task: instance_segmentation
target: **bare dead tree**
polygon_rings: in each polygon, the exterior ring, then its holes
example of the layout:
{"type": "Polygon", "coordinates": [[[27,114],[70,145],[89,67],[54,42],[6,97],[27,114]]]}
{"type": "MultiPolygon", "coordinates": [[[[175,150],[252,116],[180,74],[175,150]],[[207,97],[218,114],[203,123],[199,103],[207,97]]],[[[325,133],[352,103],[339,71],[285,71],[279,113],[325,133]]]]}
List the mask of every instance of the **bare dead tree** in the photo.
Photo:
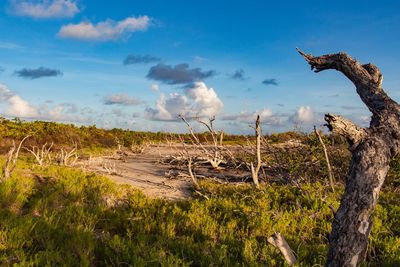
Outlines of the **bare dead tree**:
{"type": "Polygon", "coordinates": [[[215,117],[209,118],[209,124],[199,119],[196,120],[205,126],[208,130],[211,135],[213,143],[213,147],[210,149],[206,148],[195,134],[193,129],[189,123],[184,116],[180,115],[179,116],[186,125],[192,138],[192,144],[195,146],[200,148],[204,153],[207,162],[209,162],[211,166],[215,169],[217,169],[221,163],[225,162],[221,147],[218,144],[218,133],[214,129],[213,124],[215,117]]]}
{"type": "Polygon", "coordinates": [[[334,179],[330,162],[327,150],[325,143],[324,143],[320,133],[319,132],[314,125],[314,131],[319,141],[320,142],[323,149],[324,155],[328,170],[328,174],[330,186],[333,192],[335,191],[334,188],[334,179]]]}
{"type": "Polygon", "coordinates": [[[60,165],[67,166],[71,166],[75,164],[77,162],[78,158],[77,143],[74,143],[74,144],[73,148],[69,150],[62,148],[61,148],[60,152],[56,155],[57,161],[60,165]]]}
{"type": "Polygon", "coordinates": [[[261,166],[262,163],[261,158],[261,134],[260,117],[258,114],[257,117],[255,125],[255,129],[256,141],[255,152],[257,159],[257,163],[255,168],[252,161],[251,163],[251,170],[253,182],[256,188],[259,188],[259,173],[261,166]]]}
{"type": "Polygon", "coordinates": [[[24,149],[31,153],[35,158],[35,159],[38,164],[38,165],[43,166],[46,161],[50,161],[51,159],[50,153],[51,149],[54,144],[55,143],[51,143],[48,147],[46,142],[41,148],[34,146],[33,146],[30,148],[25,147],[24,149]]]}
{"type": "Polygon", "coordinates": [[[382,84],[383,76],[378,68],[372,64],[361,64],[347,54],[342,52],[337,54],[329,54],[316,57],[298,50],[299,54],[310,64],[312,70],[316,72],[332,69],[342,72],[353,83],[360,98],[372,113],[371,121],[369,128],[362,128],[357,126],[350,121],[338,115],[326,114],[325,119],[328,128],[335,133],[345,136],[349,142],[352,158],[343,196],[342,196],[339,208],[335,215],[329,240],[329,248],[326,266],[355,266],[365,260],[367,250],[368,240],[372,225],[371,216],[375,209],[381,188],[388,172],[390,160],[399,152],[400,144],[400,106],[383,91],[382,84]]]}
{"type": "Polygon", "coordinates": [[[3,166],[2,171],[2,175],[1,180],[5,180],[9,178],[13,172],[16,166],[17,160],[19,156],[19,153],[23,144],[25,141],[27,139],[31,136],[29,135],[23,138],[20,142],[18,146],[16,146],[14,139],[13,141],[13,145],[8,152],[6,161],[3,166]]]}

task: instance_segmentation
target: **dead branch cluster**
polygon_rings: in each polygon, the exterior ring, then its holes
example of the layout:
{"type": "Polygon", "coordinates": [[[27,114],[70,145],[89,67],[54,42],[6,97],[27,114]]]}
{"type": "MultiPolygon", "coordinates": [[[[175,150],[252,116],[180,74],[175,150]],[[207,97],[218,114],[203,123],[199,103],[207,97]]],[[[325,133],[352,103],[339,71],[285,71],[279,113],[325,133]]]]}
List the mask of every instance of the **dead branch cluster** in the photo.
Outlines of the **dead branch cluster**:
{"type": "Polygon", "coordinates": [[[224,144],[223,133],[214,129],[215,116],[206,122],[197,118],[190,120],[180,115],[180,117],[187,127],[190,139],[180,136],[177,142],[171,139],[168,143],[173,153],[161,158],[160,162],[170,166],[170,171],[166,172],[167,178],[186,178],[192,181],[194,188],[198,187],[198,179],[204,178],[217,180],[221,182],[245,182],[252,181],[255,187],[259,188],[261,182],[299,183],[303,181],[314,181],[315,174],[319,173],[318,177],[328,175],[330,187],[334,187],[333,172],[341,173],[343,162],[347,160],[348,154],[338,155],[340,163],[336,159],[331,167],[328,152],[337,154],[341,147],[335,148],[329,147],[329,151],[323,140],[319,131],[314,132],[316,139],[308,135],[309,148],[304,142],[297,140],[290,140],[283,143],[273,144],[262,132],[260,115],[256,118],[254,126],[249,126],[254,129],[254,138],[247,138],[246,144],[229,146],[224,144]],[[206,133],[196,134],[192,126],[192,120],[205,127],[206,133]]]}
{"type": "Polygon", "coordinates": [[[190,141],[184,140],[181,135],[179,144],[172,141],[168,143],[174,152],[174,155],[169,155],[161,160],[162,163],[170,165],[176,168],[181,167],[180,171],[168,173],[169,175],[173,174],[177,177],[186,177],[190,178],[195,188],[199,188],[197,177],[205,177],[204,173],[216,178],[226,181],[232,180],[237,181],[245,181],[251,179],[256,187],[259,187],[260,171],[262,171],[265,177],[264,164],[261,157],[261,146],[262,138],[260,116],[257,117],[255,130],[256,136],[256,143],[250,145],[255,148],[248,149],[248,146],[242,146],[243,152],[256,156],[255,162],[244,161],[235,157],[229,146],[223,144],[224,132],[215,130],[214,126],[215,116],[206,121],[196,118],[193,120],[205,127],[207,134],[202,135],[206,140],[202,141],[199,135],[195,133],[194,129],[188,119],[181,115],[180,118],[185,124],[189,132],[190,141]],[[231,174],[234,171],[241,174],[231,174]],[[243,171],[247,172],[248,174],[243,175],[243,171]],[[207,136],[212,139],[207,141],[207,136]],[[194,171],[200,169],[201,171],[194,171]]]}
{"type": "Polygon", "coordinates": [[[62,166],[73,166],[76,164],[79,157],[78,154],[77,145],[75,142],[72,148],[66,148],[62,147],[58,152],[52,151],[53,149],[54,143],[49,144],[45,143],[41,147],[37,146],[23,147],[23,145],[27,139],[31,137],[31,135],[26,135],[16,146],[16,142],[13,139],[12,145],[9,150],[7,154],[6,160],[2,167],[2,171],[0,176],[0,180],[4,180],[9,178],[15,169],[20,154],[21,148],[28,152],[33,156],[35,161],[37,165],[42,166],[49,164],[55,163],[62,166]]]}
{"type": "Polygon", "coordinates": [[[13,139],[13,144],[9,151],[7,155],[7,157],[2,169],[1,180],[5,180],[9,178],[13,172],[16,166],[20,151],[23,144],[30,136],[31,135],[28,135],[21,140],[18,146],[16,146],[16,144],[14,140],[13,139]]]}
{"type": "Polygon", "coordinates": [[[111,175],[122,176],[122,171],[117,167],[115,162],[108,161],[104,161],[102,164],[102,168],[107,174],[111,175]]]}

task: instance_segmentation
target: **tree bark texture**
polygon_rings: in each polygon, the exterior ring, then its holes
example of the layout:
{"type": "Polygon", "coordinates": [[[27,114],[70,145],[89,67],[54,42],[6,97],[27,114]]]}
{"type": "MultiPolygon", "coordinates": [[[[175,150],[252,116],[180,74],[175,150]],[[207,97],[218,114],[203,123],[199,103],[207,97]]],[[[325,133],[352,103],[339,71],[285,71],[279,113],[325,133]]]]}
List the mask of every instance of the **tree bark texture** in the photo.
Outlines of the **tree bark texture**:
{"type": "Polygon", "coordinates": [[[315,72],[331,69],[341,72],[355,85],[356,91],[364,103],[372,113],[371,122],[368,128],[358,127],[348,120],[338,115],[326,114],[325,119],[330,130],[346,137],[349,142],[352,157],[350,167],[345,186],[345,191],[341,199],[340,206],[335,215],[329,240],[329,249],[325,266],[356,266],[365,260],[368,243],[368,238],[372,225],[372,216],[377,203],[380,190],[388,172],[390,160],[398,153],[400,145],[400,106],[387,95],[381,87],[383,78],[378,68],[372,64],[361,64],[345,53],[330,54],[316,57],[298,50],[315,72]]]}

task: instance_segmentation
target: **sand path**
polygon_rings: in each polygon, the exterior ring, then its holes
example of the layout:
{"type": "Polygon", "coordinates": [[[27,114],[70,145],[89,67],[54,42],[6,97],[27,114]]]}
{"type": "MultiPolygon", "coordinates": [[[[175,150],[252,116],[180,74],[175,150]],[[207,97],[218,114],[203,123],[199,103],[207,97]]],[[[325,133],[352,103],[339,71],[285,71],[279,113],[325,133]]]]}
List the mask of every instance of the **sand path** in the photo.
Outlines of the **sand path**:
{"type": "Polygon", "coordinates": [[[123,158],[125,160],[119,160],[112,157],[97,157],[91,159],[88,169],[101,173],[119,184],[128,184],[143,191],[147,196],[158,197],[172,200],[176,200],[186,198],[190,195],[191,184],[189,179],[181,177],[177,178],[167,178],[165,174],[169,171],[170,167],[159,162],[163,156],[170,155],[174,152],[167,146],[152,146],[145,150],[145,152],[140,154],[133,154],[123,158]],[[103,166],[104,164],[121,172],[120,175],[109,175],[103,166]]]}

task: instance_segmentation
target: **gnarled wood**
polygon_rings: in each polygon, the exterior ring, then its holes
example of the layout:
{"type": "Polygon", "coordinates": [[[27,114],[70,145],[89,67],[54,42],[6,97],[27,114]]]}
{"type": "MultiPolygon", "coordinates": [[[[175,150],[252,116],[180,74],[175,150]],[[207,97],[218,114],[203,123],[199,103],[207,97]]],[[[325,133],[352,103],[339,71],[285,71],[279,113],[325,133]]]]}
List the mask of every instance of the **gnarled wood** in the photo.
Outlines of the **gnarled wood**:
{"type": "Polygon", "coordinates": [[[351,145],[352,157],[350,168],[340,206],[335,215],[329,240],[329,248],[326,266],[356,266],[364,260],[367,252],[368,238],[372,225],[371,216],[375,209],[378,199],[379,193],[389,168],[389,161],[399,152],[400,144],[400,106],[386,94],[382,88],[382,75],[377,67],[371,64],[361,64],[345,53],[331,54],[315,57],[298,50],[301,54],[316,72],[331,69],[338,70],[353,82],[360,97],[372,113],[371,123],[368,129],[360,128],[342,117],[328,114],[324,116],[329,129],[346,137],[351,145]]]}
{"type": "Polygon", "coordinates": [[[366,134],[366,130],[356,125],[349,120],[341,116],[337,115],[329,114],[325,114],[325,121],[328,123],[324,125],[327,126],[329,130],[335,133],[345,137],[349,143],[350,147],[355,147],[365,138],[366,134]]]}

